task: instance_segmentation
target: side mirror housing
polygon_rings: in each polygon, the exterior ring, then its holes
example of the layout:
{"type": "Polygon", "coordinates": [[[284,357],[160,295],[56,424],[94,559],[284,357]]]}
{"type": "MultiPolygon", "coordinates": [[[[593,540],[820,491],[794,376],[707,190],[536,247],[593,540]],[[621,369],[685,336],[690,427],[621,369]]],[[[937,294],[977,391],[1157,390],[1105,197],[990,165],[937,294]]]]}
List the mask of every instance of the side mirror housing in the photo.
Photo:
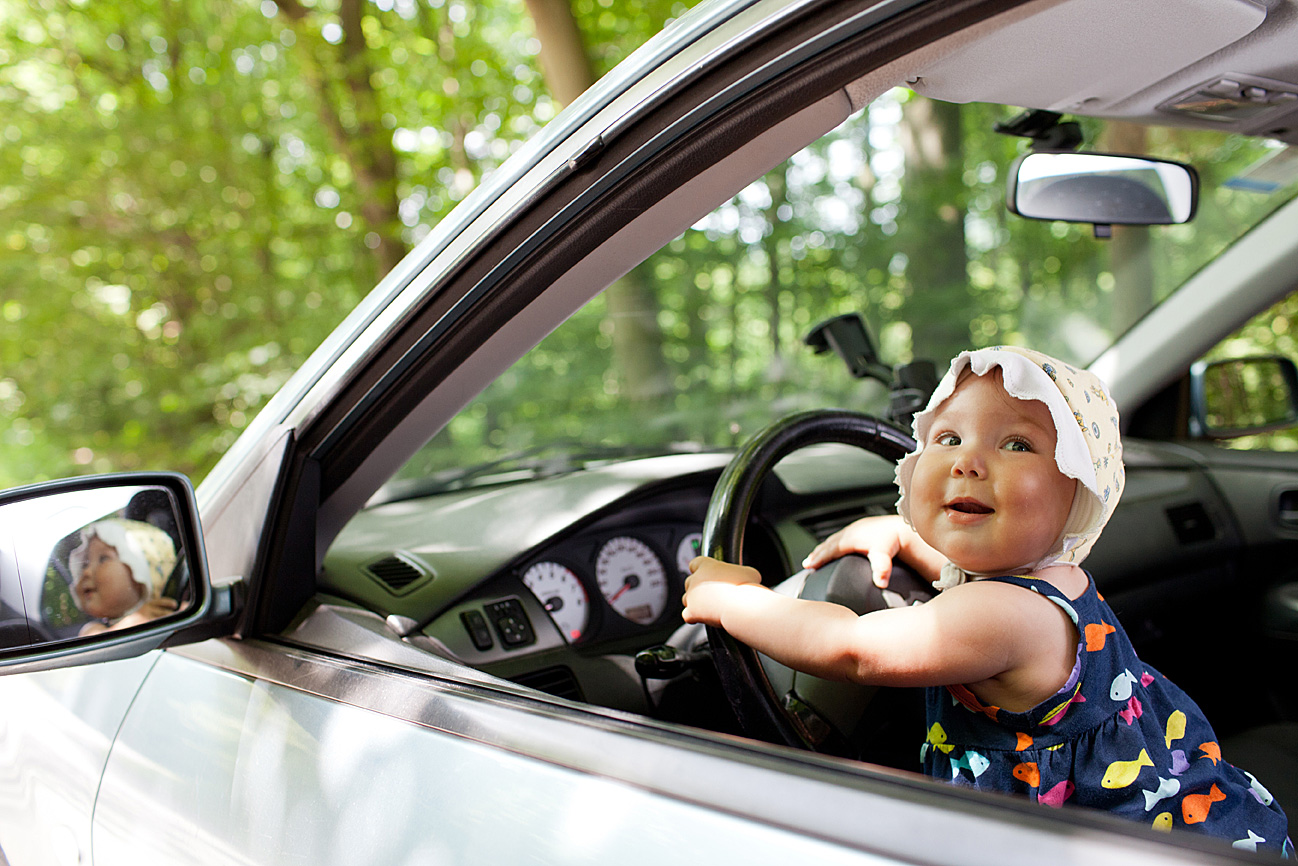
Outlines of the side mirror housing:
{"type": "Polygon", "coordinates": [[[171,473],[132,473],[56,481],[0,492],[0,673],[24,672],[135,656],[161,647],[202,639],[230,630],[236,605],[233,586],[216,590],[210,584],[193,488],[184,476],[171,473]]]}
{"type": "Polygon", "coordinates": [[[1032,152],[1018,158],[1011,169],[1007,190],[1007,208],[1025,218],[1105,225],[1154,225],[1186,223],[1192,219],[1197,208],[1198,176],[1192,167],[1178,162],[1115,154],[1060,152],[1032,152]]]}
{"type": "Polygon", "coordinates": [[[1195,438],[1226,439],[1273,431],[1298,424],[1298,368],[1291,359],[1279,356],[1256,356],[1211,362],[1199,361],[1190,370],[1190,435],[1195,438]]]}

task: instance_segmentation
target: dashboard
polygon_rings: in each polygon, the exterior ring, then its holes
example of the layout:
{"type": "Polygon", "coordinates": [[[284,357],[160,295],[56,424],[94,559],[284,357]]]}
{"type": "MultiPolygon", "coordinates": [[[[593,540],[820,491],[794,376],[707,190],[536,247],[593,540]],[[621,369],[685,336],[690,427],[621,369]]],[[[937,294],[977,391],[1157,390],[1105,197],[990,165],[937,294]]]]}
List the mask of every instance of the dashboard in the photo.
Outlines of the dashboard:
{"type": "MultiPolygon", "coordinates": [[[[317,598],[385,618],[398,639],[477,670],[558,695],[634,712],[652,712],[651,700],[632,663],[636,651],[667,641],[680,627],[681,598],[689,560],[697,556],[708,500],[729,455],[720,453],[637,459],[555,477],[372,504],[349,523],[326,555],[317,598]]],[[[1249,583],[1273,577],[1278,563],[1291,558],[1298,528],[1274,527],[1268,498],[1288,490],[1298,501],[1298,462],[1133,440],[1125,444],[1129,484],[1117,511],[1086,564],[1147,660],[1181,683],[1208,676],[1203,669],[1175,670],[1186,662],[1185,643],[1208,627],[1256,640],[1243,610],[1231,609],[1222,598],[1259,601],[1264,590],[1249,583]]],[[[847,446],[812,447],[792,455],[777,466],[757,502],[745,539],[745,560],[773,584],[797,569],[795,564],[819,540],[859,516],[889,512],[896,506],[892,463],[847,446]]]]}

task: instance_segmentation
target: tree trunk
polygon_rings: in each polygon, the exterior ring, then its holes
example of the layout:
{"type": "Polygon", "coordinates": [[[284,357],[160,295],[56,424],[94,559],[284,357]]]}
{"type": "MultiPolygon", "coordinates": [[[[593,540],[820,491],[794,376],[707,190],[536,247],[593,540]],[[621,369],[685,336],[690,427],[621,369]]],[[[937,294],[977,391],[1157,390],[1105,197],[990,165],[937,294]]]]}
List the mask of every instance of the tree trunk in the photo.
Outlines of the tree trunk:
{"type": "MultiPolygon", "coordinates": [[[[633,270],[605,289],[609,324],[612,328],[614,361],[625,395],[635,402],[650,405],[669,396],[672,377],[662,355],[663,337],[657,319],[657,307],[650,287],[637,271],[633,270]]],[[[566,106],[596,81],[595,73],[568,0],[525,0],[541,45],[539,60],[547,86],[555,99],[566,106]]]]}
{"type": "Polygon", "coordinates": [[[355,178],[359,212],[365,225],[379,239],[373,250],[380,275],[387,274],[404,256],[408,249],[401,235],[399,204],[397,161],[391,135],[386,133],[381,122],[382,111],[372,84],[373,67],[362,25],[364,0],[341,0],[338,13],[343,35],[337,59],[337,74],[333,75],[325,68],[328,61],[309,47],[319,42],[315,34],[306,32],[305,22],[312,12],[296,0],[275,0],[280,12],[290,21],[308,58],[305,66],[312,71],[312,84],[317,92],[320,117],[334,145],[347,161],[355,178]],[[346,112],[329,83],[335,80],[342,84],[351,98],[350,109],[356,120],[350,126],[343,121],[346,112]]]}
{"type": "Polygon", "coordinates": [[[914,98],[904,105],[900,133],[904,153],[907,212],[904,222],[904,237],[899,231],[898,246],[907,255],[906,274],[913,293],[925,295],[926,302],[910,309],[914,358],[942,362],[970,345],[972,337],[969,325],[975,310],[968,284],[963,195],[951,202],[951,192],[963,189],[964,163],[960,132],[961,114],[958,105],[914,98]],[[926,317],[917,315],[920,310],[933,311],[926,317]]]}
{"type": "MultiPolygon", "coordinates": [[[[1111,247],[1110,265],[1114,280],[1111,327],[1115,336],[1124,333],[1152,307],[1154,295],[1154,268],[1150,243],[1150,228],[1142,226],[1115,226],[1109,243],[1111,247]]],[[[1104,150],[1117,153],[1139,154],[1147,152],[1146,128],[1133,124],[1111,122],[1107,127],[1103,145],[1104,150]]]]}

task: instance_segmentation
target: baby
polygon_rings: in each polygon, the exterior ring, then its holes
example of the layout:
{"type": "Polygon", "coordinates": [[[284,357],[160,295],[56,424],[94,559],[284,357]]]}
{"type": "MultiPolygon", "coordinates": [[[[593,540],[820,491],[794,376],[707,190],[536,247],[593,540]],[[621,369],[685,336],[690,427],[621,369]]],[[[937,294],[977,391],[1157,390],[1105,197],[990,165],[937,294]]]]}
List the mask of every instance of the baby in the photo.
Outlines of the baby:
{"type": "Polygon", "coordinates": [[[176,602],[160,595],[177,562],[174,544],[167,533],[148,523],[121,518],[106,518],[81,529],[81,543],[69,556],[69,565],[73,580],[72,593],[77,607],[94,620],[81,629],[82,635],[123,628],[152,620],[176,609],[176,602]]]}
{"type": "Polygon", "coordinates": [[[1115,508],[1125,483],[1117,413],[1104,385],[1092,375],[1030,350],[999,346],[958,356],[914,425],[919,448],[898,463],[899,516],[860,520],[821,543],[804,563],[813,568],[849,552],[866,552],[882,585],[896,556],[942,590],[930,603],[857,615],[842,606],[781,596],[764,588],[756,571],[700,556],[691,564],[684,620],[716,625],[785,665],[827,678],[882,685],[927,687],[927,737],[920,754],[925,773],[954,783],[1022,794],[1054,808],[1067,803],[1101,808],[1163,830],[1184,826],[1225,839],[1239,848],[1290,851],[1285,814],[1255,777],[1223,761],[1215,735],[1199,707],[1182,691],[1140,659],[1088,574],[1079,567],[1115,508]]]}

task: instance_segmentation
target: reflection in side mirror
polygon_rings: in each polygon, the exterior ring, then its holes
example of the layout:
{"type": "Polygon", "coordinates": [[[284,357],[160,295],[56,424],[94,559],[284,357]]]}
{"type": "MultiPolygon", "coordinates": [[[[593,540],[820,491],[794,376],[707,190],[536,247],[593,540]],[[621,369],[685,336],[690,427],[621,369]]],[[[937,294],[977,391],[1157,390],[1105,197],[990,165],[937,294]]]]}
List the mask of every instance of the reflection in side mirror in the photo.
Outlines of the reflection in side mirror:
{"type": "Polygon", "coordinates": [[[133,657],[164,646],[180,645],[230,633],[240,612],[242,585],[236,581],[215,588],[210,585],[193,487],[182,474],[150,472],[75,478],[0,491],[0,674],[35,671],[133,657]]]}
{"type": "Polygon", "coordinates": [[[1190,433],[1195,438],[1225,439],[1266,432],[1298,424],[1298,368],[1290,359],[1277,356],[1259,356],[1211,362],[1199,362],[1191,367],[1191,406],[1190,433]]]}
{"type": "Polygon", "coordinates": [[[1044,152],[1033,152],[1018,158],[1011,171],[1007,193],[1007,205],[1011,211],[1026,218],[1110,225],[1150,225],[1186,223],[1193,218],[1197,205],[1198,177],[1192,167],[1176,162],[1115,154],[1044,152]]]}
{"type": "Polygon", "coordinates": [[[140,485],[56,494],[0,507],[7,556],[0,558],[0,649],[54,642],[102,632],[125,629],[184,611],[195,602],[189,575],[186,547],[179,532],[179,508],[173,492],[162,486],[140,485]]]}

